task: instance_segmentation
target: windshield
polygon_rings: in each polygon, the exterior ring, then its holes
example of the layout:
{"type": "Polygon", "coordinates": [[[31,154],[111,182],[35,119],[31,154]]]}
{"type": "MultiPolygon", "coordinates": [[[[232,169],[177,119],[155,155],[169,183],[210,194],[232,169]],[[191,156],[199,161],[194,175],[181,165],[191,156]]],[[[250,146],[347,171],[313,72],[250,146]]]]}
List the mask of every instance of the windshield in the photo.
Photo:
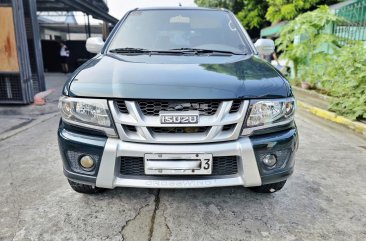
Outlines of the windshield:
{"type": "Polygon", "coordinates": [[[202,10],[138,10],[131,12],[118,30],[109,47],[109,51],[117,49],[139,49],[155,51],[163,51],[185,49],[195,49],[233,52],[237,54],[245,54],[250,52],[249,48],[242,38],[236,24],[231,19],[228,13],[224,11],[202,10]]]}

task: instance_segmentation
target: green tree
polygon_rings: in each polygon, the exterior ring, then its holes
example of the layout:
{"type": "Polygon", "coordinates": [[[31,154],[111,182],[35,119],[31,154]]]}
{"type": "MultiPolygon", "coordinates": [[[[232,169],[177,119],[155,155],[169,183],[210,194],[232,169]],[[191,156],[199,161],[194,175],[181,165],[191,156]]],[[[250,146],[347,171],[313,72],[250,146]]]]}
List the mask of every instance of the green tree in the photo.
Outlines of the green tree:
{"type": "Polygon", "coordinates": [[[329,12],[328,7],[323,6],[314,11],[302,14],[285,26],[281,32],[279,37],[276,41],[278,51],[283,51],[282,57],[292,61],[294,68],[293,68],[295,79],[308,82],[314,84],[324,71],[323,66],[329,66],[323,64],[329,59],[329,54],[323,51],[324,47],[329,48],[329,51],[334,52],[339,48],[341,39],[338,37],[332,34],[324,32],[324,28],[330,24],[333,24],[343,20],[329,12]],[[302,41],[297,41],[295,40],[302,37],[302,41]]]}
{"type": "Polygon", "coordinates": [[[251,29],[260,28],[270,25],[270,22],[274,23],[283,20],[291,20],[295,18],[300,14],[307,11],[316,9],[319,5],[329,5],[342,1],[340,0],[195,0],[196,4],[203,7],[224,8],[228,9],[235,13],[240,21],[246,29],[251,30],[251,29]]]}
{"type": "Polygon", "coordinates": [[[283,56],[293,62],[295,74],[295,80],[304,81],[319,89],[325,90],[331,97],[330,110],[355,120],[357,119],[366,118],[366,49],[363,42],[348,40],[326,32],[324,29],[327,25],[347,21],[330,13],[326,6],[323,6],[314,11],[305,13],[300,15],[285,26],[276,42],[279,50],[283,51],[283,56]],[[294,41],[301,36],[301,42],[294,41]]]}
{"type": "Polygon", "coordinates": [[[259,33],[259,29],[270,24],[265,18],[265,16],[268,7],[267,0],[194,0],[198,6],[206,7],[219,8],[224,8],[228,9],[234,13],[238,18],[242,25],[249,31],[255,30],[251,32],[258,34],[259,33]]]}
{"type": "Polygon", "coordinates": [[[283,20],[292,20],[300,14],[307,11],[312,10],[316,8],[321,5],[328,5],[336,3],[341,0],[267,0],[269,6],[266,15],[266,19],[273,23],[283,20]]]}
{"type": "Polygon", "coordinates": [[[333,97],[330,106],[330,110],[334,111],[339,114],[349,117],[353,120],[362,119],[366,119],[366,49],[362,42],[355,42],[343,47],[334,55],[332,55],[332,66],[329,67],[322,78],[322,86],[333,97]]]}
{"type": "Polygon", "coordinates": [[[243,7],[243,1],[241,0],[195,0],[196,4],[199,6],[203,7],[220,8],[225,8],[235,13],[235,14],[240,11],[243,7]]]}
{"type": "Polygon", "coordinates": [[[261,28],[269,25],[269,23],[265,18],[266,13],[268,8],[268,4],[266,0],[242,0],[244,7],[236,14],[239,20],[246,29],[253,29],[257,28],[259,29],[261,28]]]}

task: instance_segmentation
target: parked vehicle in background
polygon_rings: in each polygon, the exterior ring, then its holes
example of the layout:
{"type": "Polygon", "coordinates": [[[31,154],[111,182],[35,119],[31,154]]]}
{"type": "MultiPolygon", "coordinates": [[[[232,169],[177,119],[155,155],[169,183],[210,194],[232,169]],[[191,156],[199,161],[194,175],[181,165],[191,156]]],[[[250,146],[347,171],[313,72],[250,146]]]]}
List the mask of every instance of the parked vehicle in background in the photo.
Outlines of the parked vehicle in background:
{"type": "Polygon", "coordinates": [[[126,187],[157,188],[201,188],[240,185],[259,192],[274,192],[281,189],[294,170],[294,155],[298,145],[298,135],[294,119],[295,101],[288,81],[272,66],[258,57],[258,51],[262,54],[271,54],[275,48],[272,40],[259,40],[256,49],[247,34],[233,14],[226,10],[178,7],[174,8],[150,8],[131,10],[117,25],[105,43],[99,38],[88,39],[86,46],[89,51],[99,54],[79,68],[66,84],[59,105],[62,117],[58,131],[58,136],[65,174],[73,190],[84,193],[96,193],[105,188],[126,187]]]}

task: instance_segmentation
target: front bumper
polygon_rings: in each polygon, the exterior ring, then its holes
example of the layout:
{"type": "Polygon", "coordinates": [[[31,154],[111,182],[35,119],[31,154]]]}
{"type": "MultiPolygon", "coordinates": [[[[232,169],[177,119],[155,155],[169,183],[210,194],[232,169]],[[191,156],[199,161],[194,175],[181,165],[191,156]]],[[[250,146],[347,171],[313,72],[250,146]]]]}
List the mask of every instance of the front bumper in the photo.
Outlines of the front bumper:
{"type": "Polygon", "coordinates": [[[201,188],[225,186],[243,186],[248,187],[265,185],[263,184],[273,183],[285,180],[292,174],[294,166],[294,154],[297,148],[298,142],[298,136],[296,127],[288,130],[265,135],[250,137],[242,137],[235,141],[201,144],[146,144],[126,142],[116,138],[110,138],[99,136],[92,136],[67,130],[61,123],[58,133],[59,144],[64,166],[64,174],[71,180],[82,183],[104,188],[127,187],[152,188],[201,188]],[[228,175],[188,176],[138,176],[122,175],[120,172],[120,157],[124,156],[137,157],[143,157],[148,153],[210,153],[214,157],[233,156],[237,156],[238,164],[238,174],[228,175]],[[87,154],[93,156],[97,163],[95,168],[91,173],[81,169],[78,165],[78,155],[87,154]],[[269,169],[262,164],[261,159],[267,154],[275,154],[282,158],[278,165],[275,168],[269,169]]]}

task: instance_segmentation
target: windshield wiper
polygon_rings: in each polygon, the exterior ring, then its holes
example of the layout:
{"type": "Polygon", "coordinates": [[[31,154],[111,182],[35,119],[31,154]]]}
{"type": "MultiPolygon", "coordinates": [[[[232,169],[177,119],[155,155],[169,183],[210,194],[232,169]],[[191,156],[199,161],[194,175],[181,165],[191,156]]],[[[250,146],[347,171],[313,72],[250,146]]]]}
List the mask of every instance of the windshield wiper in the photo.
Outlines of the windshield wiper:
{"type": "Polygon", "coordinates": [[[207,49],[189,48],[179,48],[175,49],[170,49],[170,51],[175,51],[185,53],[202,54],[217,54],[234,55],[244,55],[247,53],[238,53],[230,51],[222,50],[213,50],[207,49]]]}
{"type": "Polygon", "coordinates": [[[161,54],[184,54],[184,53],[180,51],[170,50],[152,50],[141,48],[131,48],[128,47],[124,48],[118,48],[110,50],[108,51],[112,53],[123,54],[146,54],[150,55],[161,54]]]}
{"type": "Polygon", "coordinates": [[[151,55],[156,54],[192,54],[196,55],[200,54],[219,55],[245,55],[245,53],[237,53],[229,51],[219,50],[200,49],[194,48],[180,48],[165,50],[152,50],[141,48],[133,48],[127,47],[125,48],[117,48],[109,50],[109,52],[113,53],[122,54],[147,54],[151,55]]]}
{"type": "Polygon", "coordinates": [[[141,54],[145,53],[149,53],[153,51],[150,50],[141,48],[131,48],[128,47],[124,48],[117,48],[109,50],[109,52],[116,53],[121,53],[121,54],[125,53],[129,54],[127,53],[138,53],[136,54],[143,53],[141,54]]]}

